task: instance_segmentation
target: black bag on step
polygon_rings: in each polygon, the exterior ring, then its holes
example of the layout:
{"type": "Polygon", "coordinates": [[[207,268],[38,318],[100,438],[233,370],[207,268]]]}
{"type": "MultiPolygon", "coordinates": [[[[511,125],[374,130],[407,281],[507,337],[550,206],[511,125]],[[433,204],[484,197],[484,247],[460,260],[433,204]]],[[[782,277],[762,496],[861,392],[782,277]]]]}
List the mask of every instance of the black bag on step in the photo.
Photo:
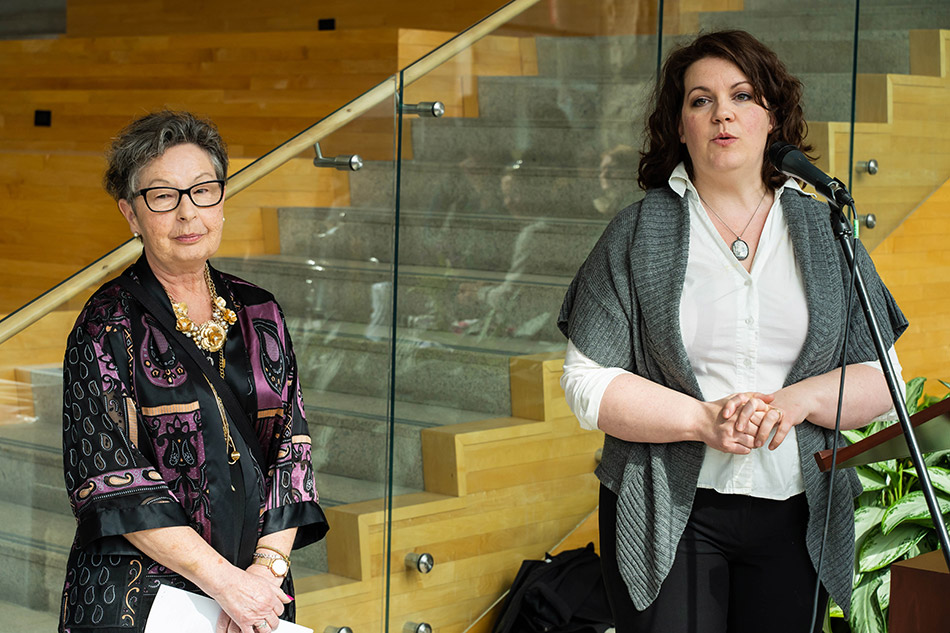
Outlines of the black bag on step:
{"type": "Polygon", "coordinates": [[[614,625],[604,586],[599,557],[594,550],[594,544],[590,543],[584,548],[566,551],[552,557],[546,554],[544,560],[527,560],[523,561],[491,633],[602,633],[614,625]]]}

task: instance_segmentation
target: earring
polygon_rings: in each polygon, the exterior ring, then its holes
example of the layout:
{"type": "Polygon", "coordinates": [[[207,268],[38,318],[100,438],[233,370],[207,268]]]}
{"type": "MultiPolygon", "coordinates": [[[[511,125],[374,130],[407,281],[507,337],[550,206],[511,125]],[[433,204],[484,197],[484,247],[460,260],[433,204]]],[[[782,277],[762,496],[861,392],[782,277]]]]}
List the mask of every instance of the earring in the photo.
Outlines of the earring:
{"type": "Polygon", "coordinates": [[[225,222],[227,218],[226,217],[222,217],[222,223],[224,223],[225,222]]]}
{"type": "Polygon", "coordinates": [[[139,238],[140,236],[141,235],[137,232],[133,232],[133,238],[139,238]]]}

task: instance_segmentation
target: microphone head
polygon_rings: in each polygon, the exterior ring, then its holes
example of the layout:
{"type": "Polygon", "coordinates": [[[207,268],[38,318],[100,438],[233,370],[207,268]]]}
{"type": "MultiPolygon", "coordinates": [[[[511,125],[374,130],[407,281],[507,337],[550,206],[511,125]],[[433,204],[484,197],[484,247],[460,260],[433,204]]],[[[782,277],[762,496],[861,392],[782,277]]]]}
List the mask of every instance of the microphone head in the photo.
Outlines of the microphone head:
{"type": "Polygon", "coordinates": [[[798,148],[795,145],[779,141],[772,144],[768,151],[768,156],[771,162],[778,170],[783,171],[783,163],[785,158],[790,152],[797,151],[798,148]]]}

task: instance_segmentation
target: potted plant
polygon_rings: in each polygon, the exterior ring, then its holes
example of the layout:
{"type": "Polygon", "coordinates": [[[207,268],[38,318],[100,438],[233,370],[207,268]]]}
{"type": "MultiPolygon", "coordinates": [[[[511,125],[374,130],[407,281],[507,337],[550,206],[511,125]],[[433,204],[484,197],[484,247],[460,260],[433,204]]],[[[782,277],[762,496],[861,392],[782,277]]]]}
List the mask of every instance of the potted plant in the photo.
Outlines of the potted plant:
{"type": "MultiPolygon", "coordinates": [[[[909,458],[880,462],[855,468],[865,491],[855,500],[855,568],[849,624],[852,633],[885,633],[887,629],[887,615],[890,593],[890,564],[938,549],[939,542],[912,463],[909,458]]],[[[945,520],[950,520],[950,451],[941,451],[925,455],[924,459],[945,520]]],[[[910,415],[950,396],[950,392],[941,398],[923,395],[925,378],[918,377],[907,382],[906,403],[910,415]]],[[[844,436],[853,444],[897,421],[878,421],[858,430],[844,431],[844,436]]],[[[824,630],[837,632],[846,630],[841,609],[832,603],[824,630]]],[[[950,390],[950,384],[941,380],[942,385],[950,390]]]]}

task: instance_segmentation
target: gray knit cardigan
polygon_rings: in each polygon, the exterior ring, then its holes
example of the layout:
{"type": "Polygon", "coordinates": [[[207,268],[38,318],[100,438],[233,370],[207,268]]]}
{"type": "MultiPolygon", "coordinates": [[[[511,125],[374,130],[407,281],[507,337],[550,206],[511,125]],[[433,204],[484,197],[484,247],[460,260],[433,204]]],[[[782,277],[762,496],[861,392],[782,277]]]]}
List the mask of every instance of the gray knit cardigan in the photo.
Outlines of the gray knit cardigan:
{"type": "MultiPolygon", "coordinates": [[[[696,398],[704,399],[686,352],[679,325],[679,306],[686,272],[689,238],[689,215],[686,200],[667,188],[649,190],[643,200],[623,210],[612,220],[572,282],[563,303],[558,323],[562,332],[587,356],[603,366],[619,367],[696,398]]],[[[634,605],[642,611],[655,599],[672,564],[678,542],[689,516],[705,450],[701,442],[654,444],[628,442],[606,435],[602,459],[596,473],[602,483],[618,496],[617,517],[618,563],[634,605]]],[[[808,331],[800,354],[785,380],[786,386],[837,368],[845,329],[847,266],[830,230],[829,207],[796,190],[786,189],[781,199],[797,263],[803,276],[809,315],[808,331]]],[[[849,612],[854,550],[853,496],[862,491],[853,469],[836,475],[828,539],[825,546],[822,582],[838,605],[849,612]]],[[[827,495],[828,476],[818,470],[813,454],[832,445],[833,432],[805,422],[796,429],[809,513],[806,542],[811,559],[817,567],[827,495]]],[[[908,323],[877,274],[867,252],[859,244],[857,258],[887,347],[892,345],[908,323]]],[[[850,325],[848,363],[878,359],[856,297],[850,325]]]]}

